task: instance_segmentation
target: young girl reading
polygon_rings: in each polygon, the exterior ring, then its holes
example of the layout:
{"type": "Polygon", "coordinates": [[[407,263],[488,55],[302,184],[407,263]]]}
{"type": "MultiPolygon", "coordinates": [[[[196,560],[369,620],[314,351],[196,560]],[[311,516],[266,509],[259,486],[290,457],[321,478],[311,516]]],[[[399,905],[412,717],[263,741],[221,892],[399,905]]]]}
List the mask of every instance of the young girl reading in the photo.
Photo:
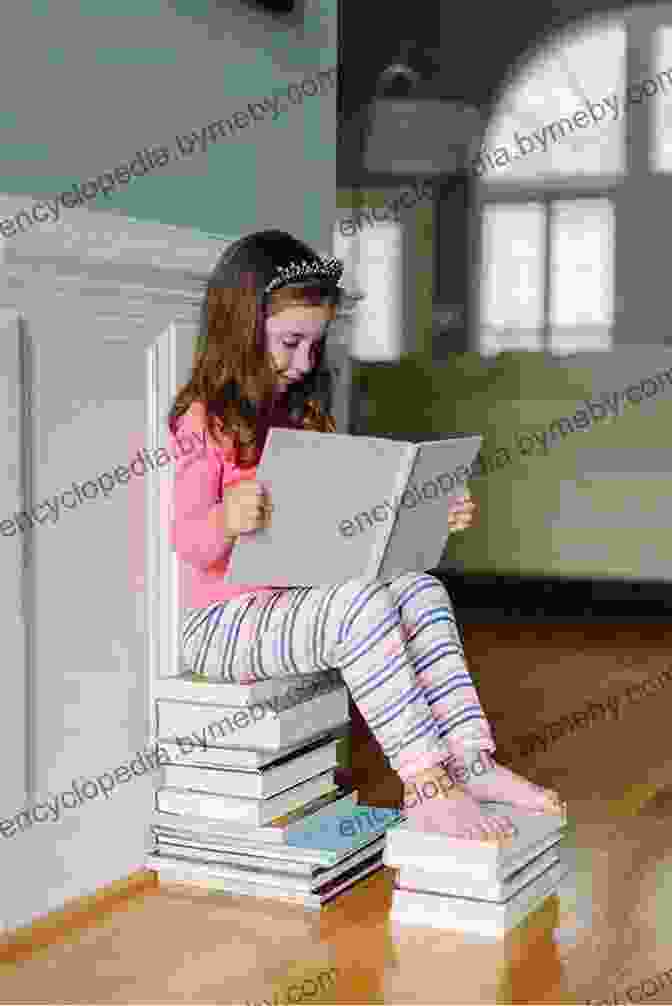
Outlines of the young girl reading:
{"type": "MultiPolygon", "coordinates": [[[[172,544],[189,571],[187,609],[182,628],[182,650],[193,672],[242,683],[336,669],[408,794],[431,783],[436,796],[403,805],[411,826],[462,838],[501,841],[515,833],[509,817],[482,811],[481,801],[508,803],[531,811],[558,813],[561,808],[557,794],[534,785],[491,759],[495,744],[468,670],[451,602],[440,580],[419,570],[386,581],[353,579],[326,587],[224,584],[224,579],[234,541],[271,521],[273,502],[254,478],[269,426],[335,433],[335,425],[327,410],[331,376],[322,362],[327,331],[346,295],[339,283],[344,266],[336,259],[316,254],[310,247],[282,231],[264,231],[242,238],[227,248],[210,277],[202,306],[200,337],[189,382],[179,391],[167,420],[171,438],[185,434],[201,435],[203,448],[176,461],[172,544]],[[486,759],[488,770],[477,775],[469,767],[486,759]]],[[[466,493],[456,499],[448,522],[453,531],[468,527],[474,507],[466,493]]],[[[310,494],[310,471],[296,496],[310,494]]]]}

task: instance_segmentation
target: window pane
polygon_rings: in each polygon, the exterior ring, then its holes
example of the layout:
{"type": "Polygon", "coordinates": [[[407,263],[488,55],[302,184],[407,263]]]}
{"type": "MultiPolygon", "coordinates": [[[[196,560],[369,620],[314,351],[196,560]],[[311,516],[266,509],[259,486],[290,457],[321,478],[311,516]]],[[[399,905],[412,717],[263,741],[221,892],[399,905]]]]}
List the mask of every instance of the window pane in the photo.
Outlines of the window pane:
{"type": "Polygon", "coordinates": [[[543,324],[544,232],[544,208],[542,204],[529,203],[513,205],[499,204],[487,205],[483,208],[480,298],[480,351],[485,354],[507,349],[538,349],[542,347],[541,332],[543,324]]]}
{"type": "Polygon", "coordinates": [[[607,199],[593,200],[558,201],[552,204],[551,227],[551,280],[550,301],[551,349],[555,352],[571,352],[611,348],[611,328],[613,321],[613,208],[607,199]]]}
{"type": "Polygon", "coordinates": [[[402,224],[382,221],[374,228],[363,229],[357,236],[357,258],[355,266],[356,286],[366,294],[358,307],[353,318],[351,351],[353,356],[364,361],[397,361],[401,356],[403,341],[403,298],[404,294],[403,243],[402,224]]]}
{"type": "Polygon", "coordinates": [[[518,71],[501,100],[487,131],[482,154],[472,165],[482,182],[550,178],[623,173],[625,161],[625,121],[622,111],[625,76],[626,33],[622,23],[612,21],[589,27],[583,26],[546,47],[522,72],[518,71]]]}
{"type": "Polygon", "coordinates": [[[635,108],[639,104],[652,102],[652,133],[653,139],[650,163],[652,171],[667,172],[672,171],[672,28],[665,26],[657,29],[655,37],[654,54],[654,72],[649,80],[642,80],[631,92],[629,97],[635,108]]]}

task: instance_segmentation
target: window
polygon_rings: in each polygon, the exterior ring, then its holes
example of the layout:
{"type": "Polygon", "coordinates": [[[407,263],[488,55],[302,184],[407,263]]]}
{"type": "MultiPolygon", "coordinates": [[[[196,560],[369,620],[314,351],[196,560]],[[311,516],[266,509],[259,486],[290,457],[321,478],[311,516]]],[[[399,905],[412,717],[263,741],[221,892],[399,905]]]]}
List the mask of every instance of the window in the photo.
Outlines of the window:
{"type": "MultiPolygon", "coordinates": [[[[486,355],[509,349],[544,350],[559,354],[610,349],[613,320],[614,228],[612,193],[624,177],[626,122],[624,105],[626,30],[621,22],[593,24],[553,42],[507,84],[472,167],[479,180],[480,273],[477,339],[479,350],[486,355]]],[[[672,168],[672,123],[669,131],[670,163],[672,168]]]]}
{"type": "Polygon", "coordinates": [[[334,233],[334,254],[345,262],[343,281],[344,286],[352,286],[364,296],[352,314],[352,323],[350,327],[350,353],[354,358],[369,362],[396,362],[404,350],[404,306],[405,285],[403,224],[385,220],[358,232],[352,237],[344,237],[336,227],[334,233]]]}
{"type": "Polygon", "coordinates": [[[544,279],[544,250],[545,208],[537,203],[518,206],[490,204],[483,211],[483,228],[482,259],[484,263],[481,282],[481,350],[484,355],[502,350],[515,348],[540,349],[544,317],[543,283],[544,279]]]}
{"type": "Polygon", "coordinates": [[[550,204],[550,265],[548,322],[549,348],[554,352],[591,351],[609,349],[611,345],[610,331],[613,320],[613,206],[606,200],[581,199],[574,201],[556,201],[550,204]]]}
{"type": "Polygon", "coordinates": [[[625,159],[625,118],[622,113],[625,73],[626,32],[622,24],[606,24],[557,40],[537,56],[505,91],[486,134],[484,155],[476,169],[482,181],[513,181],[623,174],[625,159]]]}
{"type": "Polygon", "coordinates": [[[549,200],[523,204],[486,204],[482,218],[482,254],[480,351],[485,355],[513,349],[546,349],[558,354],[579,351],[596,351],[610,348],[610,330],[613,312],[613,211],[609,200],[549,200]]]}

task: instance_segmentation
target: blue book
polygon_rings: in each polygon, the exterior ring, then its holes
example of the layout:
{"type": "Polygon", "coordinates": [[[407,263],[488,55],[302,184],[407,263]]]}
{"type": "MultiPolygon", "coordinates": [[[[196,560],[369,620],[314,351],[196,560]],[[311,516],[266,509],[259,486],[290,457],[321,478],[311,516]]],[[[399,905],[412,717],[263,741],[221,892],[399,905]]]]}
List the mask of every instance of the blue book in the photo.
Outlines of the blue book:
{"type": "Polygon", "coordinates": [[[311,826],[306,826],[305,822],[299,822],[288,830],[285,844],[290,847],[321,852],[345,855],[352,852],[384,834],[388,826],[401,818],[399,809],[374,807],[358,804],[353,806],[353,812],[344,814],[343,812],[322,813],[311,826]]]}

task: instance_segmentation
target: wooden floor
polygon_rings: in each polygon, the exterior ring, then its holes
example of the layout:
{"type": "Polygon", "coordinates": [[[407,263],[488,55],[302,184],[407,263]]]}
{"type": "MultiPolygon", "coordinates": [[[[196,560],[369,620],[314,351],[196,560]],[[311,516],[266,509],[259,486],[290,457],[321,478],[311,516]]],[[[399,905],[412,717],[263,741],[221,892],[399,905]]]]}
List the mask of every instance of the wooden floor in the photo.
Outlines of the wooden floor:
{"type": "MultiPolygon", "coordinates": [[[[60,942],[19,963],[0,966],[0,1003],[286,1003],[289,986],[293,1002],[428,1004],[636,1002],[672,1003],[672,762],[670,714],[672,682],[658,694],[623,706],[618,720],[609,719],[558,740],[545,752],[523,759],[514,738],[526,732],[655,675],[670,664],[670,633],[665,626],[516,624],[464,627],[467,653],[504,762],[541,783],[557,787],[569,802],[570,830],[566,852],[575,870],[561,890],[506,939],[490,943],[452,933],[389,923],[392,871],[381,871],[319,913],[270,902],[164,887],[138,894],[85,929],[64,935],[60,942]],[[333,985],[323,974],[332,969],[333,985]]],[[[353,771],[361,801],[387,806],[400,799],[401,786],[375,750],[356,710],[353,714],[353,771]]]]}

